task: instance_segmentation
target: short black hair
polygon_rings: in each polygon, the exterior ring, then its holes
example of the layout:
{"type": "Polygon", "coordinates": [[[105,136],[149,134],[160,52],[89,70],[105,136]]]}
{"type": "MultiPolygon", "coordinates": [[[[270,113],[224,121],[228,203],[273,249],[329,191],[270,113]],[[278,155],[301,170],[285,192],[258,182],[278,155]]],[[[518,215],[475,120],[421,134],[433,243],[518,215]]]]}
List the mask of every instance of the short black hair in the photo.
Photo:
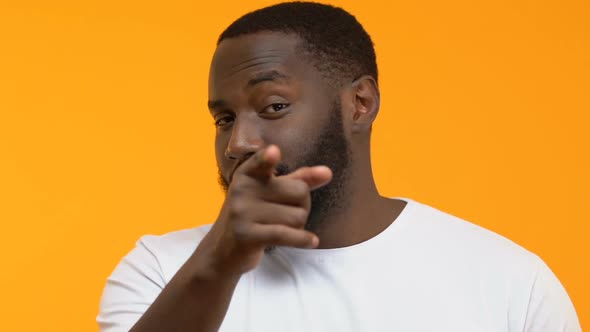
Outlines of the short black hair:
{"type": "Polygon", "coordinates": [[[217,45],[226,39],[265,31],[272,32],[292,33],[297,35],[303,40],[303,50],[310,55],[313,63],[327,78],[339,82],[345,79],[353,80],[365,75],[371,75],[377,82],[378,76],[375,52],[371,38],[354,16],[341,8],[329,5],[311,2],[286,2],[256,10],[241,17],[232,23],[219,37],[217,45]]]}

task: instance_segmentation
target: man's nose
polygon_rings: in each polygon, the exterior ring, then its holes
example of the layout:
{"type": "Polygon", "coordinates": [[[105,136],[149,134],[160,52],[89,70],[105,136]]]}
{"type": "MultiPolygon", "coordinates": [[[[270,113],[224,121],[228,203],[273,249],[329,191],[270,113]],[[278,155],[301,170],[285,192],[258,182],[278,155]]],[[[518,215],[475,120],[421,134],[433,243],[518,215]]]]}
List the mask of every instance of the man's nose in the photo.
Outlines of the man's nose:
{"type": "Polygon", "coordinates": [[[227,145],[225,152],[225,156],[230,159],[237,160],[244,158],[248,155],[252,154],[264,147],[264,142],[260,134],[260,131],[255,120],[250,118],[247,116],[239,116],[234,119],[231,136],[227,145]]]}

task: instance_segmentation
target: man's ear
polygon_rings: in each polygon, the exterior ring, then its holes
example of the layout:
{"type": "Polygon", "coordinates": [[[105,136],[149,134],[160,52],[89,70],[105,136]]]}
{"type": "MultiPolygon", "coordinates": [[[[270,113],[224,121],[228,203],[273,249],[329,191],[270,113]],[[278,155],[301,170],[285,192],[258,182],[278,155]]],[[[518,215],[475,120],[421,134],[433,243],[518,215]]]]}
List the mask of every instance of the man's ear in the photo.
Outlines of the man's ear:
{"type": "Polygon", "coordinates": [[[380,105],[380,93],[377,83],[373,77],[369,75],[364,75],[352,82],[352,96],[354,99],[354,105],[352,117],[352,132],[357,133],[370,130],[372,124],[378,113],[380,105]]]}

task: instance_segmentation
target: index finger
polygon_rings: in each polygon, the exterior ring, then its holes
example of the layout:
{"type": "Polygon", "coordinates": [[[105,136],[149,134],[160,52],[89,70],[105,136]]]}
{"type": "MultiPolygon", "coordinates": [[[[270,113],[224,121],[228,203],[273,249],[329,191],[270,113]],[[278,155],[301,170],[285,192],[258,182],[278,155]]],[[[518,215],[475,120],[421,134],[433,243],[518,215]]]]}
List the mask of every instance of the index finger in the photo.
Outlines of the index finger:
{"type": "Polygon", "coordinates": [[[275,145],[270,145],[259,150],[239,166],[235,173],[239,173],[261,180],[268,180],[273,174],[274,167],[277,165],[280,160],[280,149],[275,145]]]}

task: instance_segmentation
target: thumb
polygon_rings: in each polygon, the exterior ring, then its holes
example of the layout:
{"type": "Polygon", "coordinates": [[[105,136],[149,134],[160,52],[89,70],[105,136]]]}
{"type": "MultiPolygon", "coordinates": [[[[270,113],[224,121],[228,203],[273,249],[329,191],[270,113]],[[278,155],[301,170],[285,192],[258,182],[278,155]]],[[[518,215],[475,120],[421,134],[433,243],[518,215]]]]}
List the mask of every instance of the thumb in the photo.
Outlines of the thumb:
{"type": "Polygon", "coordinates": [[[307,183],[311,191],[319,188],[325,185],[331,181],[333,174],[331,170],[326,166],[313,166],[311,167],[302,167],[289,174],[285,175],[284,177],[288,178],[301,180],[307,183]]]}

